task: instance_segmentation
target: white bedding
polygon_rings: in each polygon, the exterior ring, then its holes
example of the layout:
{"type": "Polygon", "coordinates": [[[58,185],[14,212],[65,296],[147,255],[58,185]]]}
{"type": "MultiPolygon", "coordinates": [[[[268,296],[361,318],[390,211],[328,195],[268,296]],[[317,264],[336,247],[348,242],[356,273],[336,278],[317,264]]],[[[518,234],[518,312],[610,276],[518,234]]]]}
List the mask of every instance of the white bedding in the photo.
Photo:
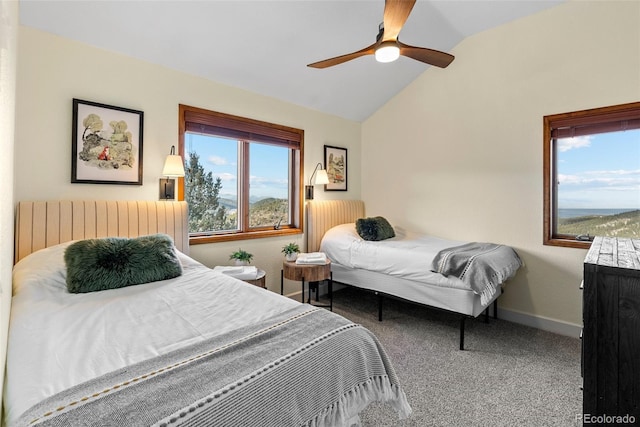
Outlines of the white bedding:
{"type": "Polygon", "coordinates": [[[457,278],[452,276],[448,277],[430,270],[432,260],[440,250],[464,244],[465,242],[444,239],[410,232],[394,227],[396,237],[380,241],[366,241],[359,236],[353,222],[336,226],[328,230],[323,237],[320,248],[333,262],[349,268],[361,269],[398,277],[409,280],[438,286],[469,290],[470,287],[457,278]]]}
{"type": "Polygon", "coordinates": [[[31,406],[44,398],[87,380],[125,366],[153,357],[280,313],[300,303],[213,271],[185,255],[179,254],[184,273],[178,278],[118,289],[84,294],[71,294],[66,291],[63,251],[72,241],[36,252],[21,260],[14,268],[13,279],[14,283],[4,396],[5,421],[10,423],[31,406]],[[88,352],[97,356],[87,359],[88,352]],[[52,336],[57,339],[43,339],[52,336]]]}

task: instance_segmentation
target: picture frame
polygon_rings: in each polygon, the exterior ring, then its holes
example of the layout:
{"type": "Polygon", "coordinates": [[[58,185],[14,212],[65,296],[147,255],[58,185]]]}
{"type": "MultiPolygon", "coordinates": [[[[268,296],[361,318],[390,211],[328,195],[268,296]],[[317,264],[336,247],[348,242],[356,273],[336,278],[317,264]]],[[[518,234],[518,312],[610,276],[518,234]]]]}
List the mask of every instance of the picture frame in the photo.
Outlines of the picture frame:
{"type": "Polygon", "coordinates": [[[71,183],[111,184],[142,185],[143,163],[143,127],[144,115],[142,111],[73,98],[71,183]]]}
{"type": "Polygon", "coordinates": [[[325,185],[325,191],[347,191],[348,177],[347,149],[328,145],[324,145],[324,163],[330,183],[325,185]]]}

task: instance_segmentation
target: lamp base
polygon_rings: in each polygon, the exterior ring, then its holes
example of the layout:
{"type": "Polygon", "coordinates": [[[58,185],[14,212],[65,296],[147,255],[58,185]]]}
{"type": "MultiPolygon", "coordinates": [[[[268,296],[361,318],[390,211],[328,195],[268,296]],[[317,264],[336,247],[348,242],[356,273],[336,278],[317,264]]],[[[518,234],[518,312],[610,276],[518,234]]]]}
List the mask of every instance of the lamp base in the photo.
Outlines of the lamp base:
{"type": "Polygon", "coordinates": [[[175,179],[160,179],[160,196],[159,196],[161,200],[173,200],[175,197],[175,179]]]}
{"type": "Polygon", "coordinates": [[[305,188],[305,199],[309,200],[313,200],[314,196],[314,187],[311,185],[306,185],[305,188]]]}

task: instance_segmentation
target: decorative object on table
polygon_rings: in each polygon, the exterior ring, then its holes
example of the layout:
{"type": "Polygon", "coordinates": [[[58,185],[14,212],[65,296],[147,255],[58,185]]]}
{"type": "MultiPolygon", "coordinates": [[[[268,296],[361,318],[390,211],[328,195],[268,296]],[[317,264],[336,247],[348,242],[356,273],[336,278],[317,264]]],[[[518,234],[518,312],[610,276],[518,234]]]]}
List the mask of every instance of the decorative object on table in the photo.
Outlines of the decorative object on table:
{"type": "Polygon", "coordinates": [[[289,243],[283,247],[282,251],[285,255],[285,259],[288,261],[295,261],[300,251],[299,245],[296,243],[289,243]]]}
{"type": "Polygon", "coordinates": [[[324,145],[324,157],[325,167],[329,182],[325,186],[325,191],[347,191],[347,149],[333,146],[324,145]]]}
{"type": "Polygon", "coordinates": [[[119,184],[142,185],[142,178],[143,112],[135,110],[76,99],[73,100],[72,161],[71,183],[119,184]]]}
{"type": "Polygon", "coordinates": [[[212,270],[230,276],[248,283],[266,289],[266,273],[265,271],[254,266],[216,266],[212,270]]]}
{"type": "Polygon", "coordinates": [[[318,163],[315,167],[314,171],[311,176],[309,180],[309,185],[305,185],[305,198],[308,200],[312,200],[314,197],[314,185],[325,185],[329,183],[329,181],[326,170],[322,168],[322,164],[318,163]]]}
{"type": "Polygon", "coordinates": [[[255,280],[257,277],[258,271],[257,267],[245,265],[246,266],[216,266],[212,269],[217,272],[219,272],[231,276],[240,280],[255,280]]]}
{"type": "Polygon", "coordinates": [[[233,252],[230,256],[229,260],[235,260],[235,264],[241,266],[250,264],[251,261],[253,257],[253,254],[241,249],[237,251],[233,252]]]}
{"type": "Polygon", "coordinates": [[[296,260],[296,264],[322,265],[327,264],[327,258],[325,253],[321,252],[314,252],[310,253],[303,253],[299,254],[296,260]]]}
{"type": "Polygon", "coordinates": [[[175,178],[181,177],[185,176],[184,162],[181,156],[175,154],[175,146],[172,144],[170,152],[165,161],[162,174],[167,179],[160,179],[160,200],[170,200],[175,198],[175,178]]]}

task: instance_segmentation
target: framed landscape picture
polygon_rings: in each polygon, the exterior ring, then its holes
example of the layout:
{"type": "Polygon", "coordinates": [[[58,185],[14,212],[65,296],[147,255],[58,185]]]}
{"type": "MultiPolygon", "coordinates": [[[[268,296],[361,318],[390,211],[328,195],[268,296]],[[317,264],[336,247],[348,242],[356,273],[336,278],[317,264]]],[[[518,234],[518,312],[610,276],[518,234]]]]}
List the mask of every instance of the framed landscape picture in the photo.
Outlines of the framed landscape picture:
{"type": "Polygon", "coordinates": [[[72,148],[72,166],[71,183],[116,184],[142,185],[143,125],[143,112],[135,110],[76,99],[73,99],[72,148]]]}
{"type": "Polygon", "coordinates": [[[330,183],[325,185],[325,191],[347,191],[347,149],[333,146],[324,145],[324,159],[325,167],[330,183]]]}

